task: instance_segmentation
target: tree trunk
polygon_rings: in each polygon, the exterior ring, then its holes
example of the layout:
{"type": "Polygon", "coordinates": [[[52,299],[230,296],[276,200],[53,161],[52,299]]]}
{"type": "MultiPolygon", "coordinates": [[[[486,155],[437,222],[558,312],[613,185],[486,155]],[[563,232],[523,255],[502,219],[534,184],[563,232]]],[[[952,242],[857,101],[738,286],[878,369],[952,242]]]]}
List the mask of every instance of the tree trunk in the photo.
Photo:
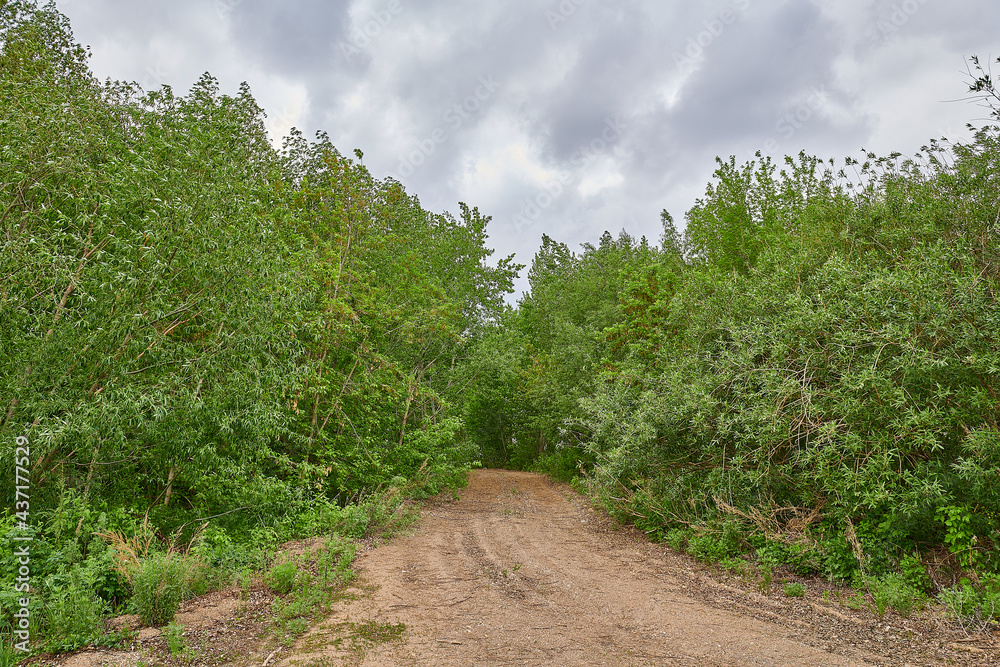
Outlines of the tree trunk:
{"type": "Polygon", "coordinates": [[[172,465],[168,473],[168,478],[167,485],[165,491],[164,506],[168,506],[172,493],[172,487],[173,481],[175,477],[176,471],[176,467],[172,465]]]}

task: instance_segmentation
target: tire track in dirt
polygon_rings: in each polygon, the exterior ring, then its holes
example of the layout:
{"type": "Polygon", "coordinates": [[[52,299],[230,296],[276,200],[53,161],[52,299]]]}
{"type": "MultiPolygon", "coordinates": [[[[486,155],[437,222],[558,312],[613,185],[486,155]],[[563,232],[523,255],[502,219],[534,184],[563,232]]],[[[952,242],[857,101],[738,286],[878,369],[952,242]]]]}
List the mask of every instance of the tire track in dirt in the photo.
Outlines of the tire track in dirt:
{"type": "Polygon", "coordinates": [[[688,594],[688,579],[670,574],[669,564],[630,531],[604,531],[583,503],[571,501],[571,490],[538,474],[483,469],[473,473],[460,501],[426,505],[417,532],[361,555],[357,561],[362,595],[339,604],[332,615],[301,638],[280,664],[286,667],[347,664],[374,665],[858,665],[885,661],[853,649],[850,656],[824,651],[822,640],[809,635],[808,623],[796,629],[766,621],[768,610],[743,606],[720,610],[688,594]],[[370,622],[406,625],[401,638],[382,643],[366,642],[351,636],[351,624],[370,622]]]}

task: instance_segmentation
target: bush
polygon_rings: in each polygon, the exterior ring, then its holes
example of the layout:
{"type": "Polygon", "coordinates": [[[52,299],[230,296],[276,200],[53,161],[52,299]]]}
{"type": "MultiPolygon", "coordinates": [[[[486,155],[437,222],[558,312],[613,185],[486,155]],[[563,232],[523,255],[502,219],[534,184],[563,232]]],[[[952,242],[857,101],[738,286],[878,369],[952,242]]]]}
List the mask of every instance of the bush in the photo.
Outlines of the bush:
{"type": "Polygon", "coordinates": [[[145,625],[159,627],[172,621],[180,602],[186,596],[190,565],[185,558],[173,553],[153,553],[132,574],[133,595],[132,603],[141,620],[145,625]]]}
{"type": "Polygon", "coordinates": [[[958,585],[950,589],[944,589],[937,596],[938,601],[945,605],[948,614],[967,632],[979,632],[984,631],[1000,619],[1000,575],[985,576],[977,587],[967,578],[963,578],[958,585]]]}
{"type": "Polygon", "coordinates": [[[65,589],[47,599],[46,612],[49,636],[80,645],[86,645],[91,638],[104,634],[103,620],[107,610],[106,604],[78,575],[78,569],[75,567],[71,584],[65,589]]]}
{"type": "Polygon", "coordinates": [[[546,452],[540,455],[530,467],[531,471],[543,473],[559,481],[568,483],[575,477],[579,475],[581,466],[593,464],[593,458],[577,447],[560,447],[554,450],[546,452]]]}
{"type": "Polygon", "coordinates": [[[662,540],[671,548],[678,551],[683,550],[688,538],[688,532],[680,528],[675,528],[667,532],[662,540]]]}
{"type": "Polygon", "coordinates": [[[890,573],[869,582],[869,590],[875,601],[877,613],[881,616],[887,608],[892,608],[904,616],[909,616],[915,608],[921,608],[925,599],[923,592],[910,584],[905,574],[899,573],[890,573]]]}
{"type": "Polygon", "coordinates": [[[281,595],[288,594],[294,586],[299,570],[298,564],[294,561],[288,561],[274,564],[265,577],[265,582],[271,590],[281,595]]]}
{"type": "Polygon", "coordinates": [[[705,533],[693,535],[688,539],[687,552],[700,560],[707,562],[719,562],[731,556],[737,555],[740,551],[739,545],[732,535],[724,530],[722,534],[705,533]]]}
{"type": "Polygon", "coordinates": [[[820,544],[821,555],[820,572],[831,581],[851,581],[858,572],[858,562],[854,554],[852,547],[842,533],[831,531],[831,534],[823,539],[820,544]]]}

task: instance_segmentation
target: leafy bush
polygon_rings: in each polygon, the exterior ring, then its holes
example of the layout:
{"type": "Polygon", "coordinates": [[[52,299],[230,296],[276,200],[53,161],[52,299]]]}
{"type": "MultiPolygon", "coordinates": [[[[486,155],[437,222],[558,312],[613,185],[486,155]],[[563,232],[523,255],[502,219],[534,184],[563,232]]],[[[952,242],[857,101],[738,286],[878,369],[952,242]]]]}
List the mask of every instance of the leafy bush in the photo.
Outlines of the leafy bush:
{"type": "Polygon", "coordinates": [[[664,535],[663,540],[665,543],[673,549],[679,551],[683,550],[689,536],[689,532],[679,528],[673,528],[664,535]]]}
{"type": "Polygon", "coordinates": [[[932,589],[933,585],[926,568],[919,555],[915,553],[903,555],[898,564],[899,572],[909,587],[915,591],[921,593],[926,593],[932,589]]]}
{"type": "Polygon", "coordinates": [[[574,447],[560,447],[539,456],[531,465],[529,469],[533,471],[543,473],[559,481],[568,482],[580,474],[580,469],[594,463],[584,451],[574,447]]]}
{"type": "Polygon", "coordinates": [[[718,562],[740,553],[740,545],[732,536],[723,531],[723,534],[711,533],[694,534],[688,538],[686,549],[688,553],[697,558],[706,562],[718,562]]]}
{"type": "Polygon", "coordinates": [[[852,546],[841,532],[830,531],[820,542],[821,560],[821,573],[832,582],[837,581],[843,582],[852,581],[859,572],[859,565],[852,546]]]}
{"type": "Polygon", "coordinates": [[[47,636],[58,639],[60,646],[65,650],[88,644],[95,638],[104,634],[103,622],[107,612],[107,603],[96,594],[92,587],[93,582],[86,575],[85,570],[78,565],[73,568],[67,585],[50,590],[46,603],[47,636]]]}
{"type": "Polygon", "coordinates": [[[756,545],[755,554],[760,567],[772,570],[785,564],[787,560],[788,548],[784,543],[759,538],[752,541],[756,545]]]}

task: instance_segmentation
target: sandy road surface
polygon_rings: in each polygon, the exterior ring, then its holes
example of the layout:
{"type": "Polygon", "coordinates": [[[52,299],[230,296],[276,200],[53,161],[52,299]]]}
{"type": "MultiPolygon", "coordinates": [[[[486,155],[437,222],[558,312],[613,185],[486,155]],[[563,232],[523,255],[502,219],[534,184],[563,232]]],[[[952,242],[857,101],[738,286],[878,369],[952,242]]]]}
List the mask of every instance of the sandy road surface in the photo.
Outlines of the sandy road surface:
{"type": "Polygon", "coordinates": [[[685,593],[688,581],[672,575],[662,549],[639,540],[630,531],[611,531],[565,487],[536,474],[482,469],[473,473],[459,500],[427,505],[417,532],[361,555],[356,564],[369,594],[339,606],[333,616],[310,630],[280,664],[284,666],[352,664],[385,665],[866,665],[868,655],[855,649],[850,657],[823,650],[828,645],[805,630],[773,624],[751,605],[711,606],[685,593]],[[406,625],[399,639],[352,647],[342,640],[347,624],[371,622],[406,625]]]}

